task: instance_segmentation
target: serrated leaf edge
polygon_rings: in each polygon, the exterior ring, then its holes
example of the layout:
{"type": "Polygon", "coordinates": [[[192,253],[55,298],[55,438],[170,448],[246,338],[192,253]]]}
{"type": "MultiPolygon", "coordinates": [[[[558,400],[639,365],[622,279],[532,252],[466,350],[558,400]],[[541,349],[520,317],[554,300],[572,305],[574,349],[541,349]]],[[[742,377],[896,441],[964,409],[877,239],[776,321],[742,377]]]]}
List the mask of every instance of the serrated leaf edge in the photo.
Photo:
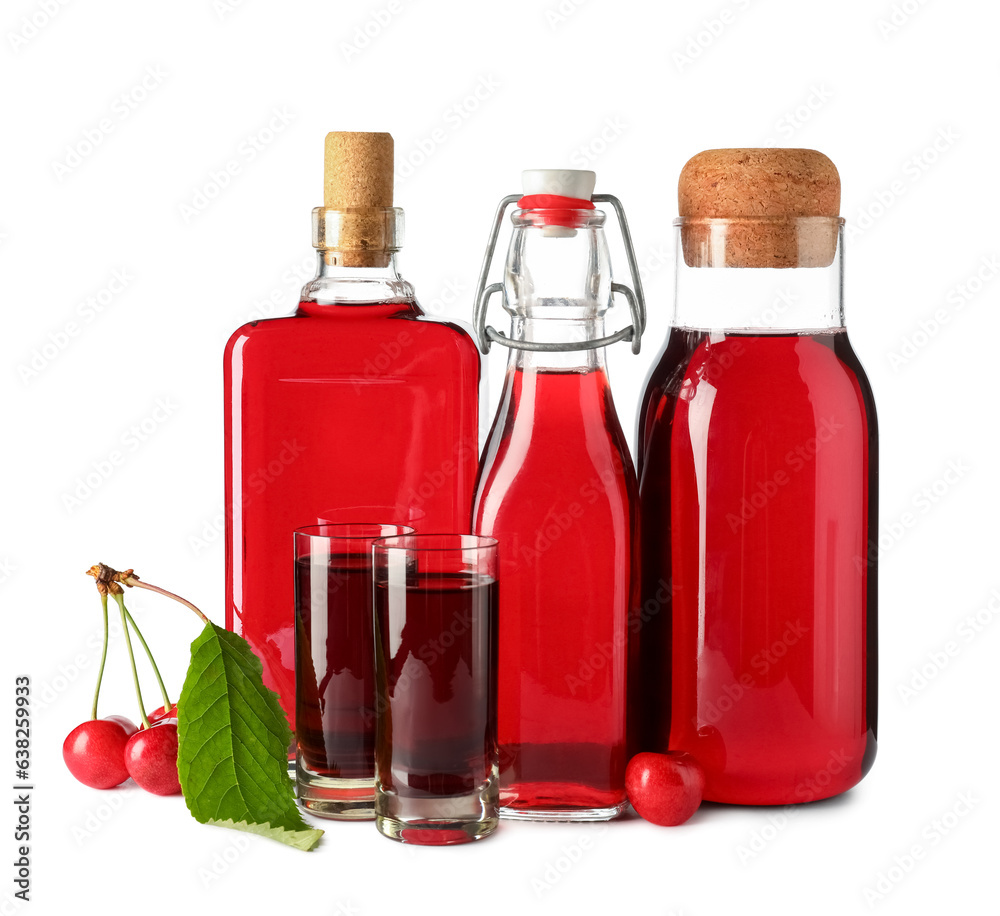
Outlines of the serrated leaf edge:
{"type": "Polygon", "coordinates": [[[281,827],[272,827],[269,823],[257,824],[241,821],[209,819],[205,823],[209,825],[242,831],[270,838],[290,846],[306,851],[310,851],[314,849],[324,834],[323,829],[313,828],[308,828],[304,830],[291,831],[281,827]]]}

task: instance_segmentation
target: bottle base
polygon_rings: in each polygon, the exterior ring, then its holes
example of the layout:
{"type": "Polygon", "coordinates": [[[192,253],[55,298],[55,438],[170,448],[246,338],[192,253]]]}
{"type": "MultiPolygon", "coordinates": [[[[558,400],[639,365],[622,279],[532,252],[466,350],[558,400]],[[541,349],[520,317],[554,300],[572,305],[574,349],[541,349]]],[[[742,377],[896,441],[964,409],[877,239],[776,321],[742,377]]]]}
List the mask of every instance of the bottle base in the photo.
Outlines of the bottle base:
{"type": "Polygon", "coordinates": [[[493,774],[473,792],[464,795],[446,796],[424,795],[417,797],[402,796],[394,791],[388,791],[377,784],[375,799],[376,827],[383,836],[410,845],[454,845],[481,840],[491,835],[498,827],[497,804],[497,780],[494,769],[493,774]]]}
{"type": "Polygon", "coordinates": [[[619,816],[628,806],[628,802],[624,801],[614,806],[585,808],[557,807],[521,808],[509,806],[502,806],[499,810],[500,818],[510,820],[528,820],[552,822],[598,822],[611,820],[619,816]]]}
{"type": "Polygon", "coordinates": [[[405,821],[377,814],[375,820],[377,829],[383,836],[405,844],[430,846],[455,845],[472,842],[486,838],[494,832],[498,824],[498,818],[494,817],[481,820],[427,819],[413,819],[405,821]]]}
{"type": "Polygon", "coordinates": [[[348,779],[317,776],[299,765],[296,774],[298,803],[309,813],[319,817],[338,820],[371,820],[375,818],[374,779],[348,779]]]}

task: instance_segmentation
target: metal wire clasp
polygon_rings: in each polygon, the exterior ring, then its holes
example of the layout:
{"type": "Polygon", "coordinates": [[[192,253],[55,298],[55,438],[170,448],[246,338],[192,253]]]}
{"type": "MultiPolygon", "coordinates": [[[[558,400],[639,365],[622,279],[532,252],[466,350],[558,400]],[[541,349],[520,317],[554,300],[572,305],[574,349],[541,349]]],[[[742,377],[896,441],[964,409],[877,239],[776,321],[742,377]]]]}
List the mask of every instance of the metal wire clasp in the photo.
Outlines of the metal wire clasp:
{"type": "Polygon", "coordinates": [[[503,284],[498,282],[486,285],[504,215],[508,207],[519,200],[522,195],[514,194],[502,198],[495,215],[477,286],[474,307],[474,323],[478,345],[484,354],[489,353],[493,341],[514,349],[537,351],[564,351],[599,348],[624,340],[630,340],[633,354],[640,353],[641,337],[646,325],[646,311],[637,262],[623,206],[615,196],[606,194],[594,194],[591,199],[594,203],[609,203],[616,213],[627,257],[633,286],[612,282],[611,293],[624,295],[628,303],[631,317],[631,325],[611,335],[590,341],[559,343],[517,341],[497,331],[486,323],[489,300],[494,293],[503,291],[503,284]]]}

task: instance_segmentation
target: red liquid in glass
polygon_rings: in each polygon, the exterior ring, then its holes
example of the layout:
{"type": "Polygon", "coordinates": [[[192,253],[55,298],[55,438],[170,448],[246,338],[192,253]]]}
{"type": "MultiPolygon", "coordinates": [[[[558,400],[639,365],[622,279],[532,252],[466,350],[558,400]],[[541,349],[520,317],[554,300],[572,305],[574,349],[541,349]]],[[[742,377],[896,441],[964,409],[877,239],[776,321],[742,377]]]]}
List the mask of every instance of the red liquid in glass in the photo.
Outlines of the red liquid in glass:
{"type": "Polygon", "coordinates": [[[706,769],[706,799],[743,804],[778,804],[816,800],[848,790],[866,774],[875,754],[876,576],[868,553],[877,527],[877,436],[871,388],[843,330],[812,334],[737,334],[673,328],[665,350],[648,383],[639,426],[642,539],[641,655],[630,699],[636,739],[643,750],[688,750],[706,769]]]}
{"type": "Polygon", "coordinates": [[[422,530],[467,532],[477,463],[479,358],[472,339],[456,326],[426,319],[414,301],[346,305],[301,302],[296,316],[252,322],[233,333],[225,353],[227,627],[244,636],[264,663],[264,683],[279,693],[286,714],[294,728],[294,639],[292,533],[296,528],[326,520],[419,524],[422,530]]]}
{"type": "MultiPolygon", "coordinates": [[[[407,586],[377,583],[374,606],[377,617],[377,664],[384,665],[384,677],[379,678],[378,708],[381,716],[377,729],[378,780],[382,791],[411,799],[466,795],[481,789],[492,771],[496,757],[497,581],[482,576],[421,574],[407,586]]],[[[439,837],[437,842],[454,842],[454,838],[439,837]]]]}
{"type": "Polygon", "coordinates": [[[637,602],[637,578],[632,571],[632,546],[635,530],[635,475],[604,371],[568,372],[511,370],[483,463],[476,498],[474,531],[498,539],[501,599],[499,710],[501,805],[514,811],[607,809],[624,803],[626,650],[629,614],[637,602]]]}
{"type": "Polygon", "coordinates": [[[331,557],[326,576],[325,601],[313,613],[310,560],[301,558],[296,564],[297,661],[296,736],[301,760],[313,775],[346,779],[370,779],[374,776],[375,712],[375,688],[373,642],[371,557],[346,555],[331,557]]]}

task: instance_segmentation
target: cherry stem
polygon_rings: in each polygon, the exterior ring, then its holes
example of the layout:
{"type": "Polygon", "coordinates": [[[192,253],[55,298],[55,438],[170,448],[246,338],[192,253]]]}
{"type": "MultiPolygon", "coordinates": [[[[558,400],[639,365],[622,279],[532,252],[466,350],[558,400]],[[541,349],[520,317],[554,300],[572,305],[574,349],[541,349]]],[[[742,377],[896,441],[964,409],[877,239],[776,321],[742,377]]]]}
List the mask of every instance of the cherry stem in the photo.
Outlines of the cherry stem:
{"type": "Polygon", "coordinates": [[[119,606],[121,614],[122,625],[128,650],[136,695],[143,725],[147,729],[151,727],[150,722],[145,711],[134,656],[126,615],[127,614],[122,595],[114,593],[114,597],[119,606]]]}
{"type": "Polygon", "coordinates": [[[133,617],[124,605],[123,596],[122,599],[122,606],[125,612],[128,622],[132,627],[142,646],[145,651],[151,665],[160,689],[164,704],[164,713],[169,712],[172,705],[170,700],[163,680],[152,653],[133,617]]]}
{"type": "Polygon", "coordinates": [[[137,587],[147,589],[170,598],[186,606],[199,616],[204,623],[208,624],[212,621],[198,608],[193,604],[185,599],[165,589],[155,586],[131,576],[121,580],[126,586],[137,587]]]}
{"type": "Polygon", "coordinates": [[[98,702],[106,660],[109,641],[108,604],[106,594],[100,594],[101,599],[103,616],[103,641],[101,658],[97,678],[92,707],[92,719],[97,719],[98,706],[98,702]]]}

